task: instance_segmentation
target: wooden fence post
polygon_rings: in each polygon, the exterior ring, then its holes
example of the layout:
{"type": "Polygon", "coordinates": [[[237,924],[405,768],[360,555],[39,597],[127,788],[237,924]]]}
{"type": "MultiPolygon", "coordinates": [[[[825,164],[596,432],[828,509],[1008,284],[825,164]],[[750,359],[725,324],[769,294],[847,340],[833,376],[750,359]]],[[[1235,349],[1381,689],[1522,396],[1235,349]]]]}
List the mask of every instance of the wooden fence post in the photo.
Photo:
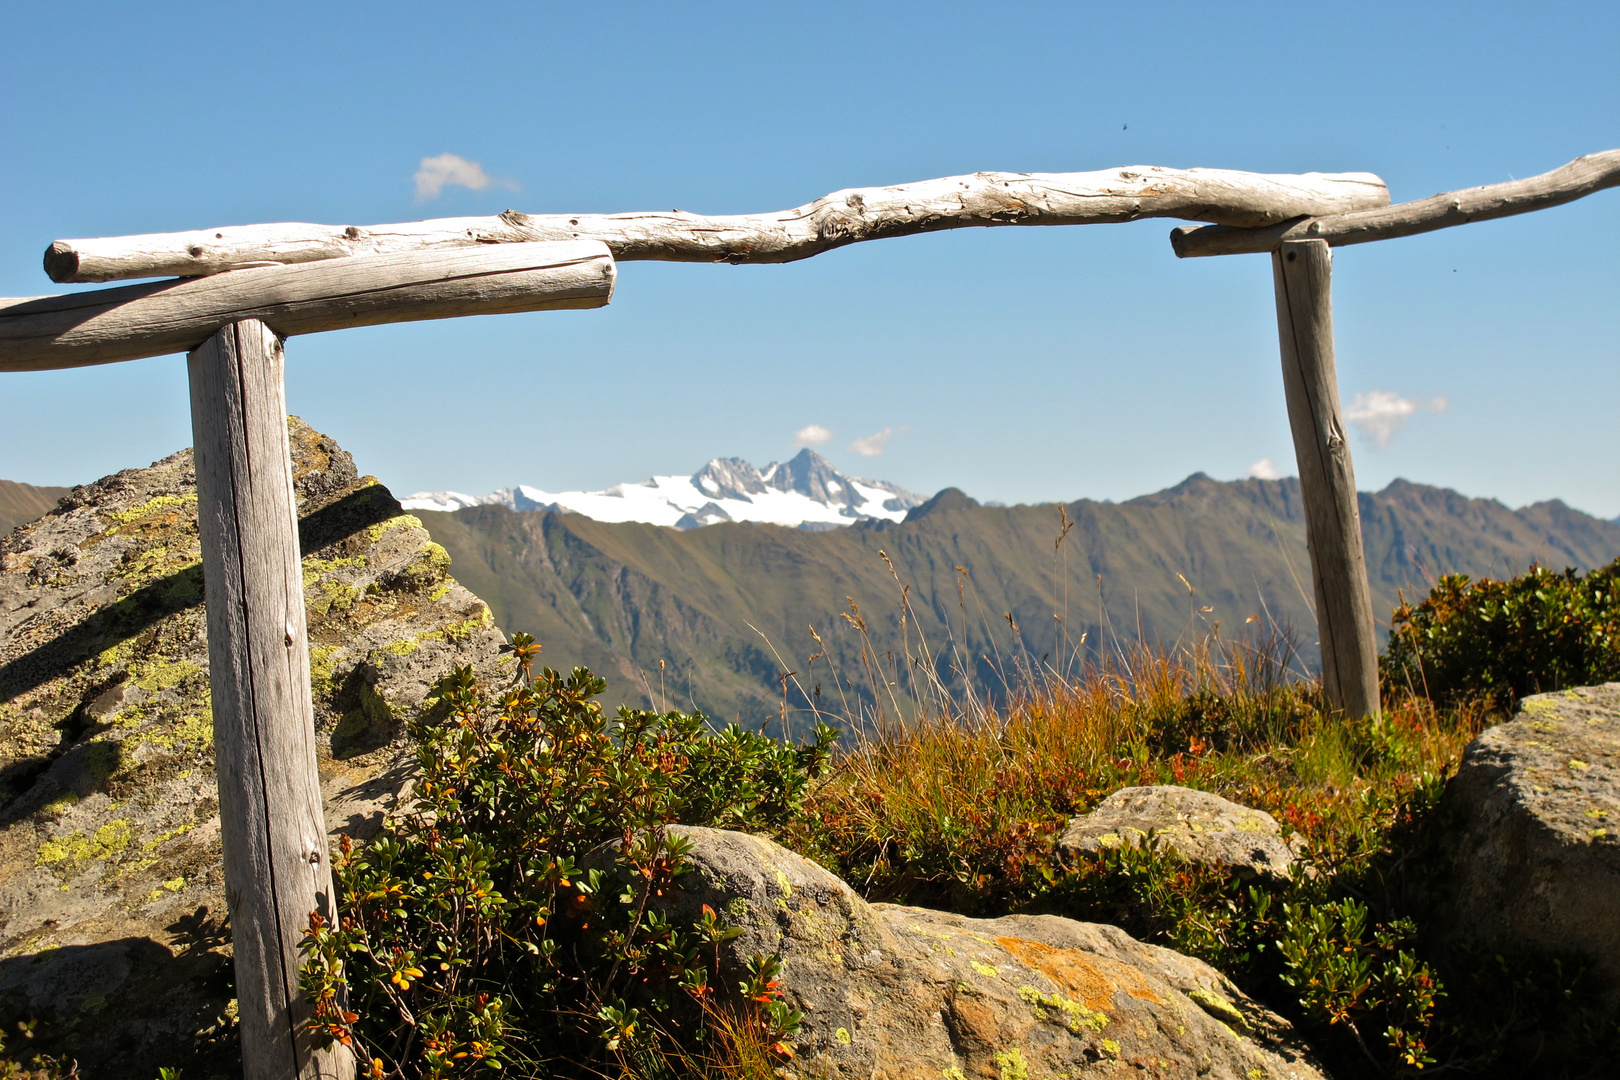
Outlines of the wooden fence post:
{"type": "Polygon", "coordinates": [[[233,942],[244,1072],[246,1080],[352,1079],[355,1067],[346,1048],[313,1052],[305,1023],[310,1012],[298,985],[299,941],[311,910],[333,914],[333,884],[317,767],[297,519],[287,432],[281,343],[264,323],[250,319],[224,326],[188,356],[226,892],[233,942]]]}
{"type": "Polygon", "coordinates": [[[1272,255],[1284,385],[1301,486],[1315,594],[1325,693],[1329,705],[1353,716],[1377,715],[1380,708],[1376,641],[1352,462],[1341,415],[1335,363],[1331,303],[1331,249],[1325,240],[1285,241],[1272,255]]]}

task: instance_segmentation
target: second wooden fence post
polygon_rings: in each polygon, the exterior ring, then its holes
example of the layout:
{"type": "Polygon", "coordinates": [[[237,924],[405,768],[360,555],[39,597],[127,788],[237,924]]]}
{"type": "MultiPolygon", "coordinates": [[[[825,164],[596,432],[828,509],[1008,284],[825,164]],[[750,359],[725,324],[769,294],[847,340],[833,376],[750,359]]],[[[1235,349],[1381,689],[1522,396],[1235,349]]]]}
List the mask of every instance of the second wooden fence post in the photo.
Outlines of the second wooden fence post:
{"type": "Polygon", "coordinates": [[[1285,394],[1299,473],[1313,576],[1325,690],[1328,704],[1352,716],[1376,715],[1380,708],[1376,641],[1351,455],[1343,427],[1336,374],[1331,305],[1331,248],[1324,240],[1287,241],[1272,256],[1285,394]]]}
{"type": "Polygon", "coordinates": [[[223,327],[188,356],[226,891],[232,933],[244,1071],[247,1080],[309,1080],[355,1076],[351,1055],[342,1047],[315,1053],[305,1026],[309,1013],[298,983],[299,943],[311,910],[333,915],[333,884],[317,767],[296,507],[287,432],[281,343],[263,322],[246,320],[223,327]]]}

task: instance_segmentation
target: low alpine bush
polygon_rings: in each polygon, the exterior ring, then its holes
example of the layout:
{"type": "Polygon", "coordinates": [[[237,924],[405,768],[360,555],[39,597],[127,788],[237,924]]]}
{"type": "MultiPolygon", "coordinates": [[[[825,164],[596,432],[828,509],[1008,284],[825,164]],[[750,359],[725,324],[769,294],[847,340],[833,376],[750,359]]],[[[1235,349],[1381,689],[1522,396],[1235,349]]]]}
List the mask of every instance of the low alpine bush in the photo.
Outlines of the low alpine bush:
{"type": "Polygon", "coordinates": [[[438,687],[441,714],[416,726],[418,775],[415,807],[365,844],[343,840],[335,868],[339,900],[335,920],[314,916],[306,934],[305,991],[315,1001],[314,1033],[319,1043],[351,1045],[370,1077],[581,1076],[625,1069],[647,1074],[690,1056],[711,1027],[724,1042],[759,1047],[766,1058],[789,1056],[796,1017],[779,1001],[773,957],[757,957],[739,995],[715,993],[717,945],[734,935],[711,909],[690,926],[671,923],[651,902],[676,884],[688,846],[664,828],[673,822],[768,831],[792,817],[827,757],[835,732],[821,727],[811,742],[797,748],[733,726],[713,731],[702,716],[621,709],[610,715],[594,700],[606,683],[588,672],[531,671],[539,646],[521,633],[512,640],[518,678],[495,698],[468,667],[458,669],[438,687]],[[724,1003],[741,997],[741,1013],[724,1003]]]}
{"type": "Polygon", "coordinates": [[[1620,560],[1584,575],[1568,568],[1560,574],[1539,566],[1509,580],[1471,579],[1463,575],[1445,575],[1419,604],[1402,603],[1393,613],[1388,651],[1382,661],[1385,686],[1419,694],[1449,708],[1475,699],[1506,714],[1526,695],[1620,679],[1620,560]]]}

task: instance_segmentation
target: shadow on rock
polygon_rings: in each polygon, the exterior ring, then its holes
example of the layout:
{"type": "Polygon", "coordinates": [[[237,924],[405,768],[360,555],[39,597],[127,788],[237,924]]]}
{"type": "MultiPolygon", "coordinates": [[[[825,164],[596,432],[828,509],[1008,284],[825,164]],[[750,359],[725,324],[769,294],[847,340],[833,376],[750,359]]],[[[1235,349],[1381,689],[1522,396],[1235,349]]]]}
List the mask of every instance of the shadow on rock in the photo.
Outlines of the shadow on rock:
{"type": "Polygon", "coordinates": [[[240,1075],[229,955],[223,949],[229,930],[203,907],[171,926],[173,948],[148,938],[133,937],[82,945],[70,945],[0,960],[0,1024],[14,1032],[19,1022],[37,1022],[26,1049],[77,1062],[82,1075],[100,1080],[151,1080],[162,1066],[182,1069],[189,1078],[240,1075]]]}

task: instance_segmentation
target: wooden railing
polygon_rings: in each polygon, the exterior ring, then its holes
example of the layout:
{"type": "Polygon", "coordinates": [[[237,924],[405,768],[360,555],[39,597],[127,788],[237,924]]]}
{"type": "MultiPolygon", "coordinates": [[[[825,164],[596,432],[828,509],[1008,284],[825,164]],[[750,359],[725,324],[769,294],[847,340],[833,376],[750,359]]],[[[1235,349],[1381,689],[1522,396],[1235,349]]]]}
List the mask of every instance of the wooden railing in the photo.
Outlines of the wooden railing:
{"type": "Polygon", "coordinates": [[[1335,370],[1331,306],[1331,246],[1393,238],[1557,205],[1620,183],[1620,149],[1583,157],[1543,176],[1391,206],[1383,180],[1370,174],[1273,175],[1148,167],[1070,174],[981,173],[890,187],[844,190],[781,213],[712,217],[683,212],[466,218],[364,227],[284,223],[52,243],[45,256],[46,273],[57,282],[96,282],[166,276],[177,279],[67,295],[0,300],[0,372],[67,368],[188,350],[226,887],[232,925],[245,1076],[258,1080],[353,1076],[355,1065],[344,1049],[314,1050],[297,981],[299,939],[311,911],[333,914],[334,900],[317,770],[297,526],[285,416],[282,340],[290,335],[386,322],[604,305],[612,298],[616,258],[753,264],[793,261],[856,242],[962,227],[1097,224],[1160,216],[1212,223],[1171,233],[1177,256],[1271,253],[1285,392],[1306,514],[1327,701],[1347,714],[1372,715],[1379,710],[1376,646],[1351,456],[1344,430],[1335,370]]]}

